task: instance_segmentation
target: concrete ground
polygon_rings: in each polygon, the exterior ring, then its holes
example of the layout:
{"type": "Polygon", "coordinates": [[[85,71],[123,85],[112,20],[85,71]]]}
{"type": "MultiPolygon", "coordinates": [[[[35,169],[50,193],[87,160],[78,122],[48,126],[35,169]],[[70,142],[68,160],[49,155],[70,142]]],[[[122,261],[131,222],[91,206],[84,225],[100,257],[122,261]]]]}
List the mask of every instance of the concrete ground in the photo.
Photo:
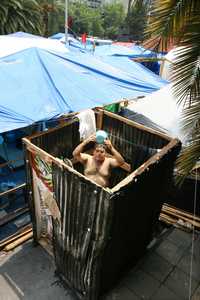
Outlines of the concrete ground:
{"type": "MultiPolygon", "coordinates": [[[[156,300],[182,300],[186,299],[195,300],[200,300],[200,234],[195,233],[193,248],[192,245],[192,235],[181,230],[171,227],[164,232],[159,239],[155,240],[150,246],[142,260],[138,262],[134,269],[129,272],[126,277],[122,279],[119,285],[107,295],[103,298],[106,300],[137,300],[141,299],[156,300]],[[191,270],[191,256],[192,258],[192,273],[191,270]]],[[[30,241],[9,253],[0,252],[0,300],[17,300],[21,299],[26,300],[76,300],[69,290],[65,290],[54,275],[54,265],[52,260],[48,254],[39,246],[34,248],[31,241],[30,241]]]]}

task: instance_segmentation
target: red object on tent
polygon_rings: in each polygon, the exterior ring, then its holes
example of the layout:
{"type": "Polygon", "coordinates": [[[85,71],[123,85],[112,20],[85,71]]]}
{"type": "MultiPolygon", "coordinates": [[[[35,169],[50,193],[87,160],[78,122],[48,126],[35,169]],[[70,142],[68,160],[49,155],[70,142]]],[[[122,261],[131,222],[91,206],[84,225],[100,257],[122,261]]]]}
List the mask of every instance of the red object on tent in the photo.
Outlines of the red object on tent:
{"type": "Polygon", "coordinates": [[[73,23],[73,19],[72,16],[69,16],[68,19],[68,28],[72,28],[73,23]]]}
{"type": "Polygon", "coordinates": [[[87,34],[85,33],[83,33],[81,37],[82,43],[85,44],[86,44],[86,42],[87,34]]]}

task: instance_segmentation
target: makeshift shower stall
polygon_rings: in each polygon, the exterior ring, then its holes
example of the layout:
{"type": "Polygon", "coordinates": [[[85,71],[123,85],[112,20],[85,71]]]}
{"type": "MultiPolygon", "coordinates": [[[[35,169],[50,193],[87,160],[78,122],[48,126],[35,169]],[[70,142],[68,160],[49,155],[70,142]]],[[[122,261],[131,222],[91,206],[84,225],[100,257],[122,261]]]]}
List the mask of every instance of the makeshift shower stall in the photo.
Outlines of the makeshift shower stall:
{"type": "Polygon", "coordinates": [[[151,240],[154,227],[158,220],[165,194],[172,180],[174,164],[176,158],[180,150],[181,144],[177,139],[172,139],[168,136],[143,126],[107,111],[101,110],[95,110],[97,129],[102,129],[107,132],[112,143],[123,156],[126,162],[123,166],[114,170],[112,174],[109,188],[103,188],[87,178],[82,174],[81,165],[73,161],[72,154],[75,147],[80,143],[79,128],[79,120],[74,116],[68,118],[64,125],[31,137],[24,140],[27,171],[27,183],[28,189],[27,193],[32,213],[32,217],[35,240],[44,246],[48,251],[52,251],[55,258],[57,273],[68,286],[75,292],[79,299],[96,300],[102,294],[111,288],[125,271],[134,265],[143,254],[147,245],[151,240]]]}

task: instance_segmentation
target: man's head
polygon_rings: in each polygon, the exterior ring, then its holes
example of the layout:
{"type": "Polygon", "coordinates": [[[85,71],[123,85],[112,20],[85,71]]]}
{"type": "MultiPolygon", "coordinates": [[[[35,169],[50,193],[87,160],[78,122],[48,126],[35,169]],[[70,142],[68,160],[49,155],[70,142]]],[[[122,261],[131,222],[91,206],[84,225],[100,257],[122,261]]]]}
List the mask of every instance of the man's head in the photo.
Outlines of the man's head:
{"type": "Polygon", "coordinates": [[[95,144],[95,146],[93,154],[94,159],[98,162],[103,162],[105,160],[106,154],[106,146],[103,144],[95,144]]]}

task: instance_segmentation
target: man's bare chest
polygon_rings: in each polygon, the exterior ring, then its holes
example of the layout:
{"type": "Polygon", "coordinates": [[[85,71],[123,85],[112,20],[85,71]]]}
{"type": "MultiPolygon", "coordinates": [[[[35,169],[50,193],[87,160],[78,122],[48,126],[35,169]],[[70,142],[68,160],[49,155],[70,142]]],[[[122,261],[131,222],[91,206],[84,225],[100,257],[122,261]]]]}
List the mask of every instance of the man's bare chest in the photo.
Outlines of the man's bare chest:
{"type": "Polygon", "coordinates": [[[99,175],[103,177],[108,177],[109,175],[109,168],[110,170],[109,163],[106,161],[105,161],[101,164],[96,163],[92,160],[91,160],[87,162],[85,169],[85,175],[99,175]]]}

